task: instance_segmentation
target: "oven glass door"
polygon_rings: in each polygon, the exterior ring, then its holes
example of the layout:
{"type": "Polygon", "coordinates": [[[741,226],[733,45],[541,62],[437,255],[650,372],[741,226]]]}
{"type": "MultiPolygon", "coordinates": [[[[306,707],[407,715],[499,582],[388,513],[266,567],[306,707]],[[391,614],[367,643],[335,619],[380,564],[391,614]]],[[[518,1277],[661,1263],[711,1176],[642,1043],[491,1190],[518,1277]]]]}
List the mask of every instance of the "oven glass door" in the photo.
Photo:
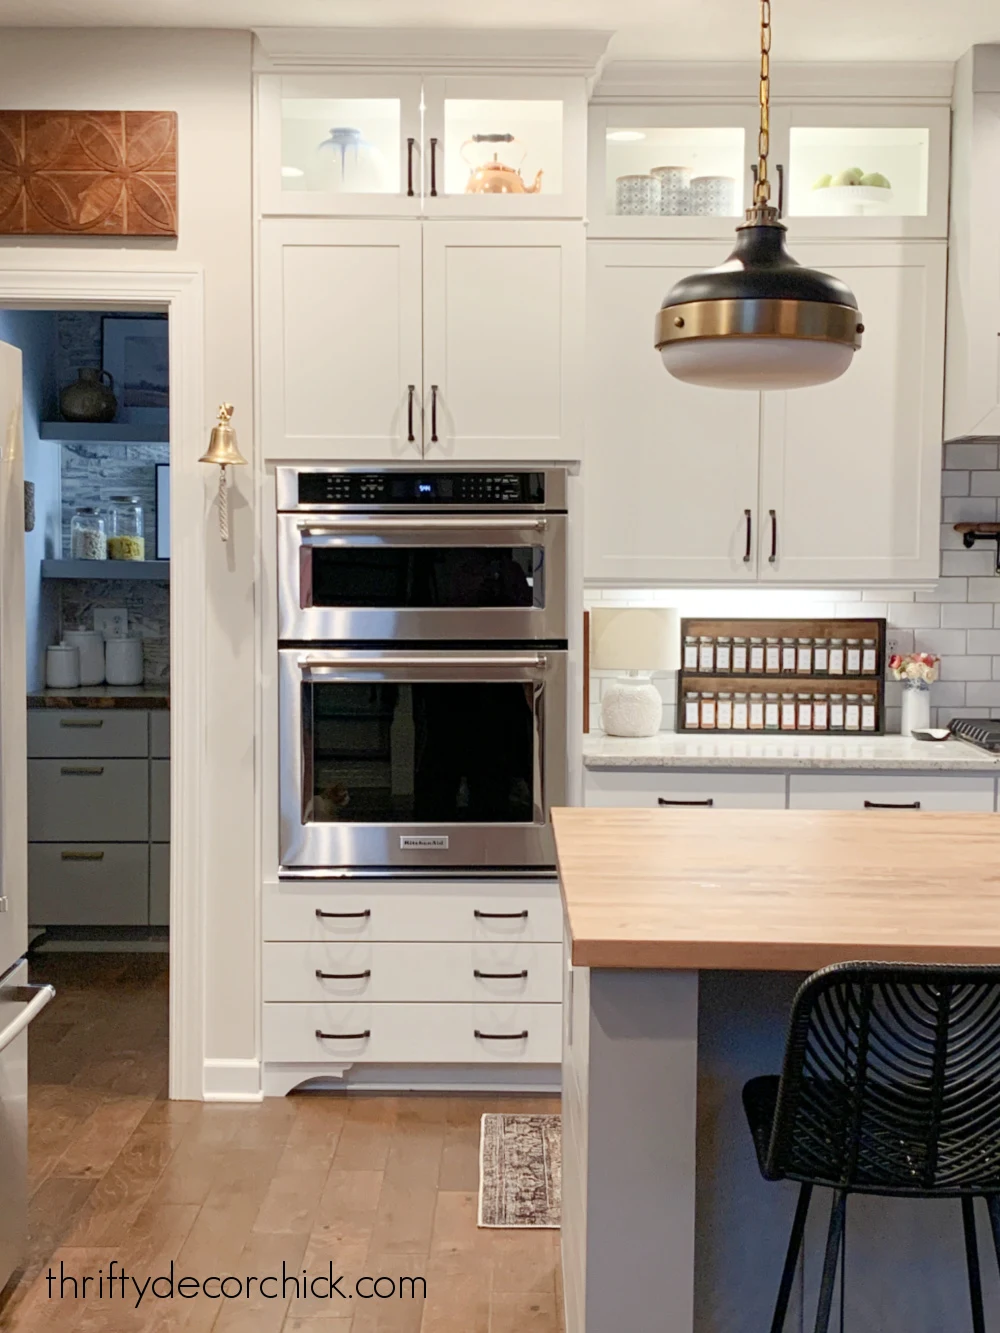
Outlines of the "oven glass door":
{"type": "Polygon", "coordinates": [[[565,656],[562,651],[452,653],[284,649],[281,654],[282,690],[282,866],[550,865],[552,861],[548,808],[564,800],[565,744],[565,656]]]}
{"type": "Polygon", "coordinates": [[[279,518],[281,580],[279,635],[286,640],[491,639],[566,639],[565,623],[565,515],[456,517],[285,515],[279,518]]]}

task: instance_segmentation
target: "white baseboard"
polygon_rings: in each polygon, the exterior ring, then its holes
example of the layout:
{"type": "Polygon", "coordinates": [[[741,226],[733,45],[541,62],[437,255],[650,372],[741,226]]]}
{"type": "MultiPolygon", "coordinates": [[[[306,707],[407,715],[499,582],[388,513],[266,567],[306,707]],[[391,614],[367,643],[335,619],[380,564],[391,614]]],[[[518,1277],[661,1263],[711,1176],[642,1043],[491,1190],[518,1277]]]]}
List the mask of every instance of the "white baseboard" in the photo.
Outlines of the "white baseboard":
{"type": "Polygon", "coordinates": [[[203,1099],[210,1102],[258,1102],[263,1100],[260,1075],[261,1068],[258,1060],[219,1059],[215,1060],[205,1060],[203,1067],[203,1099]]]}
{"type": "Polygon", "coordinates": [[[267,1062],[262,1067],[263,1096],[268,1097],[285,1095],[296,1088],[307,1086],[312,1090],[407,1092],[500,1093],[535,1095],[559,1094],[561,1087],[561,1070],[559,1065],[508,1066],[454,1065],[406,1065],[285,1063],[267,1062]]]}

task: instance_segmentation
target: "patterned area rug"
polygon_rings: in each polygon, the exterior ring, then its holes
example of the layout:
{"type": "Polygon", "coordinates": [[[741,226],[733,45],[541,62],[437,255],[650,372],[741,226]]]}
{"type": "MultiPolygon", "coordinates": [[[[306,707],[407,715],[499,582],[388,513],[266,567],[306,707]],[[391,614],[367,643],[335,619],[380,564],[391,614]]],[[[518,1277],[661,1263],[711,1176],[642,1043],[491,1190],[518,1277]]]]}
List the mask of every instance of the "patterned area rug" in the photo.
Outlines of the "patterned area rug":
{"type": "Polygon", "coordinates": [[[557,1115],[529,1114],[484,1114],[481,1123],[479,1204],[478,1225],[485,1228],[559,1228],[561,1215],[561,1117],[557,1115]]]}

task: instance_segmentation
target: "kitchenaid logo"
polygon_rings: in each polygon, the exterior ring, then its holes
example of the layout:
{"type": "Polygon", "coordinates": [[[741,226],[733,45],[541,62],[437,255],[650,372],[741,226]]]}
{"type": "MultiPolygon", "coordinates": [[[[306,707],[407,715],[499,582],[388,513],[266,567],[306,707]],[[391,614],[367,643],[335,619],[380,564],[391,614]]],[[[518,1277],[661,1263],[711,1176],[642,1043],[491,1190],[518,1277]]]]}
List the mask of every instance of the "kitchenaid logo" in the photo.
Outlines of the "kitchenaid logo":
{"type": "Polygon", "coordinates": [[[442,849],[447,850],[449,846],[449,837],[444,835],[400,835],[400,849],[442,849]]]}

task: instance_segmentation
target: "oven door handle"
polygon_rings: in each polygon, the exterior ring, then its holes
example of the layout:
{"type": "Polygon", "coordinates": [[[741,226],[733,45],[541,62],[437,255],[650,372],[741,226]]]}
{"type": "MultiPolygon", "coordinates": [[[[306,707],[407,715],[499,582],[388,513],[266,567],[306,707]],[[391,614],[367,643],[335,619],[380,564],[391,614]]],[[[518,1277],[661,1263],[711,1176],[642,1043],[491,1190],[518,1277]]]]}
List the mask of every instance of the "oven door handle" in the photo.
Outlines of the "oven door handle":
{"type": "Polygon", "coordinates": [[[476,657],[458,655],[438,656],[428,656],[358,657],[331,659],[318,657],[303,657],[298,659],[298,665],[304,672],[370,669],[413,668],[482,668],[486,669],[507,668],[545,670],[549,664],[548,655],[541,653],[535,655],[476,657]]]}
{"type": "Polygon", "coordinates": [[[439,517],[432,520],[420,517],[400,517],[384,518],[350,517],[337,521],[307,522],[298,525],[298,530],[306,544],[314,538],[346,533],[437,532],[515,531],[532,530],[545,533],[549,525],[547,518],[527,515],[518,517],[469,516],[465,517],[439,517]]]}

